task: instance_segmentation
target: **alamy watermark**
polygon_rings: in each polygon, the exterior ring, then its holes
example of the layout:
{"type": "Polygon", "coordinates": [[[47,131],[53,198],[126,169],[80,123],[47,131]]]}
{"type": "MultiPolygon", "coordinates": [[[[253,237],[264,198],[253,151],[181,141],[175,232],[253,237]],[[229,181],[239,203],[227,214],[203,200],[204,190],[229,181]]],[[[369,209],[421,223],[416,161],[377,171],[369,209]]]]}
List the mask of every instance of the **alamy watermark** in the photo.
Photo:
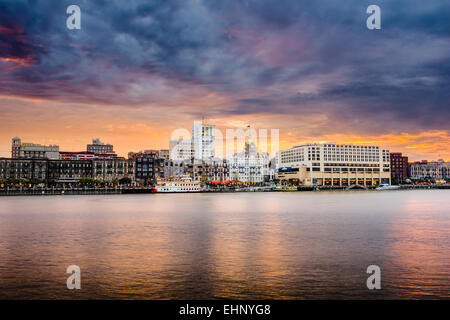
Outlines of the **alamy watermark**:
{"type": "MultiPolygon", "coordinates": [[[[381,270],[379,266],[375,265],[369,265],[366,270],[366,273],[371,275],[366,279],[366,285],[369,290],[381,290],[381,270]]],[[[66,285],[69,290],[77,289],[77,290],[81,289],[81,270],[79,266],[75,265],[71,265],[67,267],[66,273],[71,275],[67,278],[66,285]]]]}
{"type": "Polygon", "coordinates": [[[77,30],[81,29],[81,10],[79,6],[77,5],[71,5],[67,7],[66,13],[70,15],[67,19],[66,21],[66,25],[69,30],[77,29],[77,30]]]}
{"type": "MultiPolygon", "coordinates": [[[[273,158],[279,150],[279,129],[274,128],[270,129],[262,128],[256,129],[248,127],[245,129],[239,128],[235,129],[226,127],[224,135],[223,131],[211,125],[202,124],[198,132],[193,129],[192,133],[188,130],[184,128],[179,128],[172,131],[170,142],[171,143],[170,152],[170,158],[174,159],[181,155],[187,156],[190,152],[195,156],[196,149],[209,152],[214,158],[229,158],[240,152],[245,152],[250,155],[265,154],[273,158]]],[[[195,121],[194,124],[199,123],[201,121],[195,121]]]]}
{"type": "Polygon", "coordinates": [[[368,265],[366,272],[371,275],[367,278],[366,284],[368,289],[371,290],[377,289],[377,290],[381,289],[381,270],[379,266],[375,265],[370,265],[369,267],[368,265]]]}
{"type": "Polygon", "coordinates": [[[380,29],[381,29],[381,10],[379,6],[375,5],[371,5],[367,8],[366,13],[371,15],[366,19],[366,25],[369,30],[380,29]]]}
{"type": "MultiPolygon", "coordinates": [[[[81,8],[77,5],[71,5],[67,7],[66,14],[70,15],[66,21],[66,25],[69,30],[81,30],[81,8]]],[[[366,25],[369,30],[377,30],[381,29],[381,8],[377,5],[369,5],[366,10],[366,13],[371,15],[366,19],[366,25]]]]}
{"type": "Polygon", "coordinates": [[[67,267],[66,273],[71,274],[67,279],[66,284],[68,289],[70,290],[77,289],[81,289],[81,270],[79,266],[75,265],[71,265],[67,267]]]}

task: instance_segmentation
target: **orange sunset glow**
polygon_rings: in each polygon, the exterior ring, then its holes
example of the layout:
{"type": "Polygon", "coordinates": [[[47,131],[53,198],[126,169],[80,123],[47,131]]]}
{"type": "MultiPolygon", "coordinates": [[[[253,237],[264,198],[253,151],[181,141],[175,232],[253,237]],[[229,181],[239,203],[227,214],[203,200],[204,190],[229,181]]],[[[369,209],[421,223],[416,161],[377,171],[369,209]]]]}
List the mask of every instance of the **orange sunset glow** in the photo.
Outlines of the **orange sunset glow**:
{"type": "MultiPolygon", "coordinates": [[[[324,20],[314,14],[299,20],[279,19],[269,14],[263,20],[256,12],[239,10],[227,5],[221,9],[199,5],[203,15],[192,17],[180,7],[170,9],[176,20],[136,6],[128,10],[113,6],[100,14],[95,4],[85,5],[83,10],[90,17],[80,29],[68,29],[65,24],[65,4],[59,3],[54,7],[36,6],[34,13],[11,6],[0,9],[0,156],[7,157],[11,151],[11,137],[18,136],[25,142],[59,145],[61,151],[82,151],[93,137],[114,145],[119,155],[126,156],[128,152],[149,149],[167,149],[171,133],[178,128],[191,129],[193,121],[204,118],[223,132],[228,128],[280,129],[280,149],[285,149],[301,143],[322,142],[374,144],[408,155],[411,160],[449,160],[450,108],[448,60],[449,42],[435,29],[427,29],[428,33],[390,28],[370,35],[355,21],[324,20]],[[35,17],[45,20],[49,24],[43,25],[35,17]],[[126,18],[116,21],[124,11],[126,18]]],[[[285,3],[287,12],[298,10],[285,3]]]]}

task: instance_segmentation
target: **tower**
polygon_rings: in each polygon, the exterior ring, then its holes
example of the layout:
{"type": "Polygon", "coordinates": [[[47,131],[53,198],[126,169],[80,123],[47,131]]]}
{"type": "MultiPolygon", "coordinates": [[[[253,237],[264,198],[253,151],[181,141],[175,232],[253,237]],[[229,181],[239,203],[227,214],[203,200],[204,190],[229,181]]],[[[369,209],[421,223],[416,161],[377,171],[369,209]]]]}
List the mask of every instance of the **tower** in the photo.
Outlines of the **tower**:
{"type": "Polygon", "coordinates": [[[192,143],[193,155],[195,159],[206,160],[213,158],[215,155],[215,126],[213,125],[206,124],[204,120],[200,121],[195,121],[192,130],[192,143]]]}
{"type": "Polygon", "coordinates": [[[12,139],[12,140],[11,158],[18,158],[20,157],[21,143],[21,139],[17,136],[12,139]]]}

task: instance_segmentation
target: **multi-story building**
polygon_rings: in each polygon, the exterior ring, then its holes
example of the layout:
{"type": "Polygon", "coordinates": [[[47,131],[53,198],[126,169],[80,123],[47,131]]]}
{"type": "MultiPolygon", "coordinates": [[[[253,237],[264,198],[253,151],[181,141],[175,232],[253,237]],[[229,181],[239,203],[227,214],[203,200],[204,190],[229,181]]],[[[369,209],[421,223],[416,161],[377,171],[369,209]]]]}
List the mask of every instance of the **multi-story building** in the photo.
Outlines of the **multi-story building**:
{"type": "Polygon", "coordinates": [[[230,167],[228,161],[225,159],[213,159],[208,161],[203,161],[203,165],[205,173],[206,180],[209,182],[224,182],[230,180],[230,167]]]}
{"type": "Polygon", "coordinates": [[[226,160],[212,159],[207,161],[203,160],[195,160],[185,166],[185,171],[189,177],[196,181],[207,182],[220,182],[229,180],[229,166],[226,160]]]}
{"type": "Polygon", "coordinates": [[[208,182],[221,182],[229,180],[229,165],[226,160],[212,159],[207,161],[199,160],[191,160],[181,161],[165,160],[164,173],[164,178],[169,179],[189,178],[195,181],[208,182]]]}
{"type": "Polygon", "coordinates": [[[186,176],[186,172],[187,170],[185,167],[187,166],[187,162],[190,162],[190,160],[182,161],[177,161],[169,159],[165,160],[164,161],[164,178],[167,179],[179,179],[186,176]]]}
{"type": "Polygon", "coordinates": [[[30,180],[37,179],[42,180],[47,179],[47,170],[48,168],[46,159],[18,159],[0,158],[0,179],[9,179],[11,178],[25,180],[30,180]]]}
{"type": "Polygon", "coordinates": [[[102,181],[111,181],[127,177],[134,181],[135,179],[135,161],[122,158],[108,159],[80,160],[60,160],[38,159],[12,159],[0,158],[0,179],[7,179],[12,178],[24,180],[30,180],[37,179],[42,180],[47,179],[59,183],[75,183],[84,178],[93,178],[102,181]]]}
{"type": "Polygon", "coordinates": [[[93,168],[93,164],[91,160],[51,160],[47,162],[48,169],[48,173],[47,178],[54,181],[58,183],[77,183],[80,179],[85,178],[92,178],[93,168]]]}
{"type": "Polygon", "coordinates": [[[30,181],[34,179],[42,180],[46,179],[61,183],[73,183],[78,181],[79,179],[87,177],[92,177],[92,162],[89,160],[79,160],[75,161],[67,160],[30,159],[0,159],[0,178],[5,179],[12,178],[30,181]]]}
{"type": "Polygon", "coordinates": [[[12,149],[11,156],[12,158],[39,159],[59,159],[59,146],[55,145],[51,145],[47,146],[38,144],[22,142],[19,137],[14,137],[12,140],[12,149]]]}
{"type": "Polygon", "coordinates": [[[109,144],[106,144],[100,141],[101,140],[97,138],[92,140],[92,144],[88,144],[87,147],[87,152],[93,153],[95,154],[99,154],[114,153],[113,149],[113,145],[109,144]]]}
{"type": "Polygon", "coordinates": [[[268,155],[265,153],[257,153],[255,143],[246,141],[244,151],[235,154],[229,159],[230,171],[230,179],[242,182],[249,183],[260,183],[265,181],[265,175],[268,173],[269,165],[268,155]]]}
{"type": "Polygon", "coordinates": [[[429,162],[425,160],[418,162],[410,163],[409,166],[410,177],[412,180],[429,181],[443,180],[450,181],[450,162],[445,162],[441,159],[433,162],[429,162]]]}
{"type": "Polygon", "coordinates": [[[92,160],[93,170],[93,178],[97,180],[104,181],[111,181],[123,178],[130,178],[133,182],[135,179],[136,171],[135,160],[131,159],[119,158],[113,159],[96,159],[92,160]]]}
{"type": "Polygon", "coordinates": [[[295,146],[288,150],[280,151],[279,153],[277,178],[281,180],[290,180],[305,185],[319,185],[340,186],[361,185],[366,186],[390,183],[390,160],[389,151],[376,146],[339,145],[332,143],[327,144],[307,144],[295,146]]]}
{"type": "Polygon", "coordinates": [[[192,130],[192,146],[193,158],[201,160],[207,160],[211,159],[215,157],[215,126],[204,123],[205,122],[195,121],[192,130]]]}
{"type": "Polygon", "coordinates": [[[170,160],[177,161],[181,161],[188,160],[192,159],[193,155],[192,148],[192,140],[188,139],[180,139],[182,138],[178,139],[170,140],[169,144],[170,156],[169,155],[170,160]]]}
{"type": "Polygon", "coordinates": [[[67,152],[61,151],[60,154],[60,160],[83,160],[104,159],[113,159],[118,157],[116,153],[115,152],[101,153],[94,153],[85,151],[77,152],[67,152]]]}
{"type": "Polygon", "coordinates": [[[152,180],[164,177],[164,159],[159,158],[159,151],[151,150],[147,150],[143,152],[133,153],[130,152],[128,155],[129,159],[134,160],[136,165],[135,176],[137,180],[152,180]]]}
{"type": "Polygon", "coordinates": [[[392,184],[398,184],[405,183],[406,180],[408,176],[408,158],[407,156],[403,156],[402,153],[390,153],[390,160],[391,178],[392,184]]]}

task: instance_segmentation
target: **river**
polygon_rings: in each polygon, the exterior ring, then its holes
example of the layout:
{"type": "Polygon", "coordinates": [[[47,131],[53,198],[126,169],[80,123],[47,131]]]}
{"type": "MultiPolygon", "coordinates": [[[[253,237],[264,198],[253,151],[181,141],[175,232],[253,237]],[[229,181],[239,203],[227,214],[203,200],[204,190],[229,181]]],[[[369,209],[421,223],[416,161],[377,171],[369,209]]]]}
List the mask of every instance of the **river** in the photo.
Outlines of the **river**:
{"type": "Polygon", "coordinates": [[[448,190],[338,191],[330,192],[174,194],[0,197],[0,299],[220,299],[224,298],[245,299],[433,299],[450,297],[450,211],[448,190]],[[68,265],[78,265],[81,270],[81,290],[69,290],[66,286],[68,265]],[[369,290],[366,285],[368,265],[378,265],[381,271],[381,290],[369,290]]]}

